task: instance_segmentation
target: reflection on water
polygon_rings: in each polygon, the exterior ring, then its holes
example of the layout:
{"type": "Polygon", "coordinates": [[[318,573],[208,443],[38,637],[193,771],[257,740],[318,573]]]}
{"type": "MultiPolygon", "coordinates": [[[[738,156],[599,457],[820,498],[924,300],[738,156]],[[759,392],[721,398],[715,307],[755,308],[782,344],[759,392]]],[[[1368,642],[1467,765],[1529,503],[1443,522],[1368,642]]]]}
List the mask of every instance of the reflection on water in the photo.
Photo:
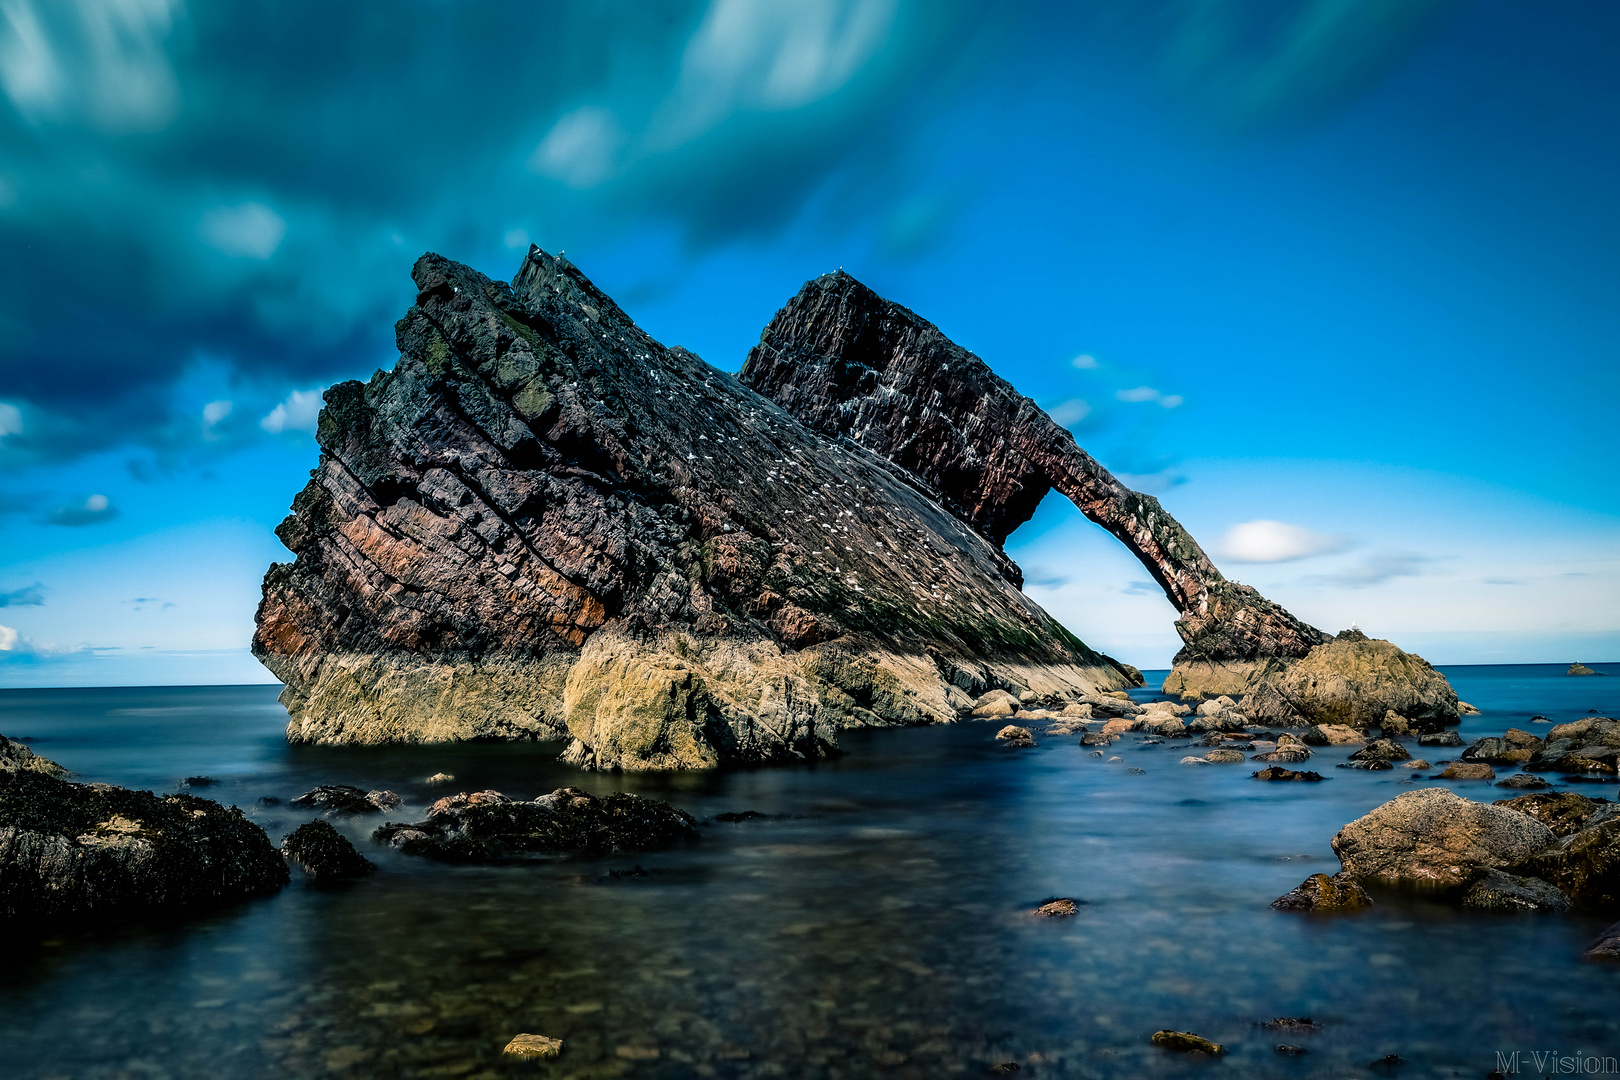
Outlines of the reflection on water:
{"type": "MultiPolygon", "coordinates": [[[[552,860],[493,867],[441,867],[364,845],[371,822],[343,825],[382,869],[374,878],[336,890],[294,884],[279,895],[186,921],[117,925],[8,943],[0,995],[6,1076],[135,1077],[613,1077],[970,1077],[1012,1060],[1030,1077],[1192,1076],[1207,1066],[1153,1049],[1146,1038],[1163,1026],[1195,1031],[1230,1046],[1230,1076],[1365,1076],[1367,1062],[1393,1052],[1408,1060],[1401,1077],[1483,1076],[1503,1049],[1620,1052],[1615,969],[1577,962],[1602,921],[1577,918],[1493,918],[1390,897],[1364,916],[1319,921],[1274,913],[1266,905],[1309,873],[1337,868],[1327,841],[1340,825],[1412,785],[1404,775],[1332,769],[1348,751],[1320,751],[1312,765],[1332,778],[1322,785],[1259,784],[1246,766],[1178,767],[1179,745],[1115,744],[1123,765],[1092,758],[1069,736],[1018,752],[993,745],[994,724],[850,734],[845,758],[813,767],[676,777],[600,776],[559,768],[544,745],[374,749],[287,748],[271,688],[0,692],[0,732],[34,736],[33,747],[91,778],[162,789],[191,774],[217,778],[208,795],[246,807],[330,781],[396,789],[408,804],[388,817],[407,820],[444,791],[494,787],[527,798],[568,782],[600,793],[622,788],[667,798],[705,820],[724,810],[757,809],[768,819],[704,825],[702,841],[677,851],[602,860],[552,860]],[[500,1048],[519,1031],[562,1037],[568,1046],[556,1063],[505,1064],[500,1048]],[[1052,895],[1085,900],[1075,919],[1038,921],[1026,913],[1052,895]],[[1279,1035],[1253,1025],[1274,1016],[1313,1016],[1319,1033],[1279,1035]],[[446,790],[422,783],[439,770],[458,776],[446,790]],[[1304,1058],[1277,1055],[1279,1041],[1305,1046],[1304,1058]]],[[[1448,669],[1461,695],[1487,711],[1463,725],[1465,738],[1527,723],[1533,711],[1561,720],[1620,709],[1620,679],[1565,679],[1558,668],[1448,669]]],[[[280,806],[250,811],[277,839],[306,817],[280,806]]],[[[1503,795],[1481,783],[1457,785],[1476,799],[1503,795]]]]}

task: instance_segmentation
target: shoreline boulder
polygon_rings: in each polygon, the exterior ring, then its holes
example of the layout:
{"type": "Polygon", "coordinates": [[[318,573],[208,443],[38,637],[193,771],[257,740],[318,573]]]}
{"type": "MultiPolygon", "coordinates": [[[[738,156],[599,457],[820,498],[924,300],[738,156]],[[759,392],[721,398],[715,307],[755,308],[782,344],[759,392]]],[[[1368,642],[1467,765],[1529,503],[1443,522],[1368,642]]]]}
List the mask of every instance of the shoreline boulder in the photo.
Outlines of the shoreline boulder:
{"type": "Polygon", "coordinates": [[[366,877],[376,871],[376,867],[356,850],[353,845],[328,822],[318,819],[300,826],[284,838],[281,850],[285,858],[299,865],[309,880],[319,882],[366,877]]]}
{"type": "Polygon", "coordinates": [[[1411,891],[1444,892],[1465,888],[1486,870],[1509,869],[1554,846],[1558,840],[1547,826],[1528,815],[1509,808],[1466,800],[1443,788],[1426,788],[1406,792],[1343,827],[1331,842],[1344,868],[1362,882],[1411,891]]]}
{"type": "Polygon", "coordinates": [[[1294,889],[1273,901],[1270,907],[1280,911],[1306,911],[1318,914],[1339,914],[1362,910],[1373,905],[1372,898],[1352,874],[1343,871],[1331,876],[1324,873],[1313,874],[1294,889]]]}
{"type": "Polygon", "coordinates": [[[73,784],[36,766],[0,770],[0,918],[52,920],[73,917],[135,914],[143,911],[202,908],[276,890],[289,880],[287,866],[262,829],[237,810],[186,793],[163,796],[102,784],[73,784]]]}

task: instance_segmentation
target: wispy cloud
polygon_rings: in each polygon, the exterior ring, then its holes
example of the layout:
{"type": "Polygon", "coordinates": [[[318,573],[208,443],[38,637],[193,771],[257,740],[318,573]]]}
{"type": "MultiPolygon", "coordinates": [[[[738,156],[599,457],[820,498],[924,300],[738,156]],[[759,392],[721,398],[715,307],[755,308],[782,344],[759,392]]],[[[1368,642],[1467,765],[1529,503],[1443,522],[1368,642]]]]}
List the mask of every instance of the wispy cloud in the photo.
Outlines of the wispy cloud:
{"type": "Polygon", "coordinates": [[[1118,401],[1129,403],[1155,403],[1164,408],[1171,409],[1178,407],[1184,403],[1184,396],[1177,394],[1167,395],[1152,387],[1144,385],[1132,388],[1117,390],[1115,396],[1118,401]]]}
{"type": "Polygon", "coordinates": [[[53,509],[46,520],[51,524],[73,527],[79,527],[103,523],[116,517],[120,513],[105,494],[91,494],[81,504],[53,509]]]}
{"type": "Polygon", "coordinates": [[[1063,401],[1046,411],[1052,420],[1061,426],[1068,427],[1078,423],[1091,414],[1092,408],[1088,402],[1078,397],[1063,401]]]}
{"type": "Polygon", "coordinates": [[[5,592],[0,592],[0,607],[44,606],[44,586],[40,583],[35,583],[21,588],[5,592]]]}
{"type": "Polygon", "coordinates": [[[136,611],[143,611],[149,608],[166,609],[176,608],[176,603],[159,598],[147,597],[136,597],[120,602],[136,611]]]}
{"type": "Polygon", "coordinates": [[[1424,576],[1436,560],[1430,557],[1412,553],[1382,552],[1368,555],[1358,564],[1346,570],[1333,574],[1313,576],[1310,580],[1324,584],[1350,588],[1362,588],[1380,584],[1398,578],[1424,576]]]}
{"type": "Polygon", "coordinates": [[[1241,563],[1280,563],[1341,550],[1348,545],[1347,537],[1316,533],[1300,526],[1269,519],[1260,519],[1232,526],[1216,545],[1216,552],[1224,560],[1241,563]]]}
{"type": "Polygon", "coordinates": [[[274,434],[293,431],[313,432],[317,426],[318,415],[323,403],[324,387],[312,390],[294,390],[261,419],[259,425],[262,430],[274,434]]]}

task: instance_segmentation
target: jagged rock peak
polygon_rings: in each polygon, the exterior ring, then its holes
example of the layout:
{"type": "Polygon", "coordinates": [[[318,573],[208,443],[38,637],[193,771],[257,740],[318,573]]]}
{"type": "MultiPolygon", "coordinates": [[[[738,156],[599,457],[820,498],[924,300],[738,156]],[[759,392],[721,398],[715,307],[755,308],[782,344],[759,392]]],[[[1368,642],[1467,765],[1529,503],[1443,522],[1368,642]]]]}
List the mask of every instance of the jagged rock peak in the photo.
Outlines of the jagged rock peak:
{"type": "Polygon", "coordinates": [[[297,557],[267,572],[254,652],[284,682],[290,739],[326,743],[568,737],[567,759],[593,767],[670,768],[821,755],[845,726],[945,721],[990,685],[1072,694],[1128,685],[1122,668],[1084,646],[1018,590],[1019,572],[997,547],[939,504],[911,474],[857,444],[821,433],[684,349],[661,346],[568,262],[532,247],[510,286],[431,253],[416,263],[417,302],[395,328],[401,357],[392,371],[330,388],[317,430],[322,460],[277,533],[297,557]]]}
{"type": "Polygon", "coordinates": [[[1176,663],[1249,664],[1272,657],[1299,658],[1331,637],[1299,620],[1251,588],[1226,580],[1192,537],[1152,496],[1129,490],[1080,447],[1068,431],[974,355],[913,312],[881,297],[842,270],[810,281],[773,317],[740,373],[742,381],[822,432],[840,432],[928,481],[946,506],[1000,546],[1054,487],[1135,554],[1182,616],[1177,627],[1186,644],[1176,663]]]}

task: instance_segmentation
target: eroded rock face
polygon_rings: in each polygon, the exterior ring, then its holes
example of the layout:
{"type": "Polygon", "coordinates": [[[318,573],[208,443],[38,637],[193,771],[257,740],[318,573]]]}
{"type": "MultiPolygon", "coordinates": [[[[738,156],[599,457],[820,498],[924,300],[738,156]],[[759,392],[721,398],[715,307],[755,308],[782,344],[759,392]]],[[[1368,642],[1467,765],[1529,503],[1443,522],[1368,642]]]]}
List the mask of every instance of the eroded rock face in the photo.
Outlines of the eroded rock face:
{"type": "MultiPolygon", "coordinates": [[[[1186,643],[1176,663],[1247,669],[1269,657],[1299,657],[1327,637],[1248,587],[1225,579],[1190,535],[1150,496],[1129,490],[1077,445],[1071,434],[974,356],[908,309],[883,299],[841,270],[809,282],[768,324],[739,378],[821,432],[848,437],[923,479],[955,513],[998,546],[1033,513],[1045,494],[1055,487],[1095,522],[1112,532],[1138,557],[1182,615],[1177,628],[1186,643]]],[[[1232,683],[1238,692],[1250,681],[1243,676],[1232,683]]]]}
{"type": "Polygon", "coordinates": [[[416,263],[417,303],[396,327],[401,356],[393,371],[328,389],[318,428],[321,462],[277,533],[297,557],[266,574],[253,650],[284,683],[290,741],[334,744],[567,737],[567,760],[589,768],[708,768],[726,761],[800,760],[827,752],[843,727],[947,721],[990,687],[1072,696],[1131,685],[1126,669],[1087,648],[1020,592],[1020,573],[995,545],[948,511],[918,478],[857,444],[827,436],[690,353],[656,343],[567,261],[533,248],[510,286],[432,254],[416,263]]]}
{"type": "Polygon", "coordinates": [[[1456,722],[1456,699],[1431,667],[1383,643],[1362,651],[1347,647],[1364,634],[1340,635],[1341,648],[1331,649],[1332,636],[1304,623],[1248,586],[1227,580],[1182,526],[1153,497],[1129,490],[1077,445],[1071,434],[973,355],[910,310],[881,298],[842,270],[807,283],[767,326],[738,377],[820,432],[850,439],[918,476],[952,511],[998,547],[1054,487],[1133,552],[1179,612],[1177,629],[1184,642],[1163,690],[1190,699],[1226,694],[1248,694],[1243,713],[1264,724],[1350,723],[1364,729],[1392,709],[1422,725],[1456,722]]]}
{"type": "Polygon", "coordinates": [[[0,735],[0,772],[14,772],[19,771],[36,772],[51,776],[63,776],[68,771],[55,762],[36,754],[24,744],[0,735]]]}
{"type": "Polygon", "coordinates": [[[263,831],[238,811],[185,793],[165,797],[106,785],[70,783],[38,768],[0,769],[0,918],[56,919],[90,915],[124,915],[152,909],[201,908],[273,890],[289,881],[287,867],[263,831]]]}
{"type": "Polygon", "coordinates": [[[1557,839],[1544,824],[1516,810],[1466,800],[1441,787],[1406,792],[1345,826],[1331,841],[1344,869],[1363,882],[1417,891],[1441,892],[1464,888],[1489,869],[1508,869],[1552,847],[1557,839]]]}

